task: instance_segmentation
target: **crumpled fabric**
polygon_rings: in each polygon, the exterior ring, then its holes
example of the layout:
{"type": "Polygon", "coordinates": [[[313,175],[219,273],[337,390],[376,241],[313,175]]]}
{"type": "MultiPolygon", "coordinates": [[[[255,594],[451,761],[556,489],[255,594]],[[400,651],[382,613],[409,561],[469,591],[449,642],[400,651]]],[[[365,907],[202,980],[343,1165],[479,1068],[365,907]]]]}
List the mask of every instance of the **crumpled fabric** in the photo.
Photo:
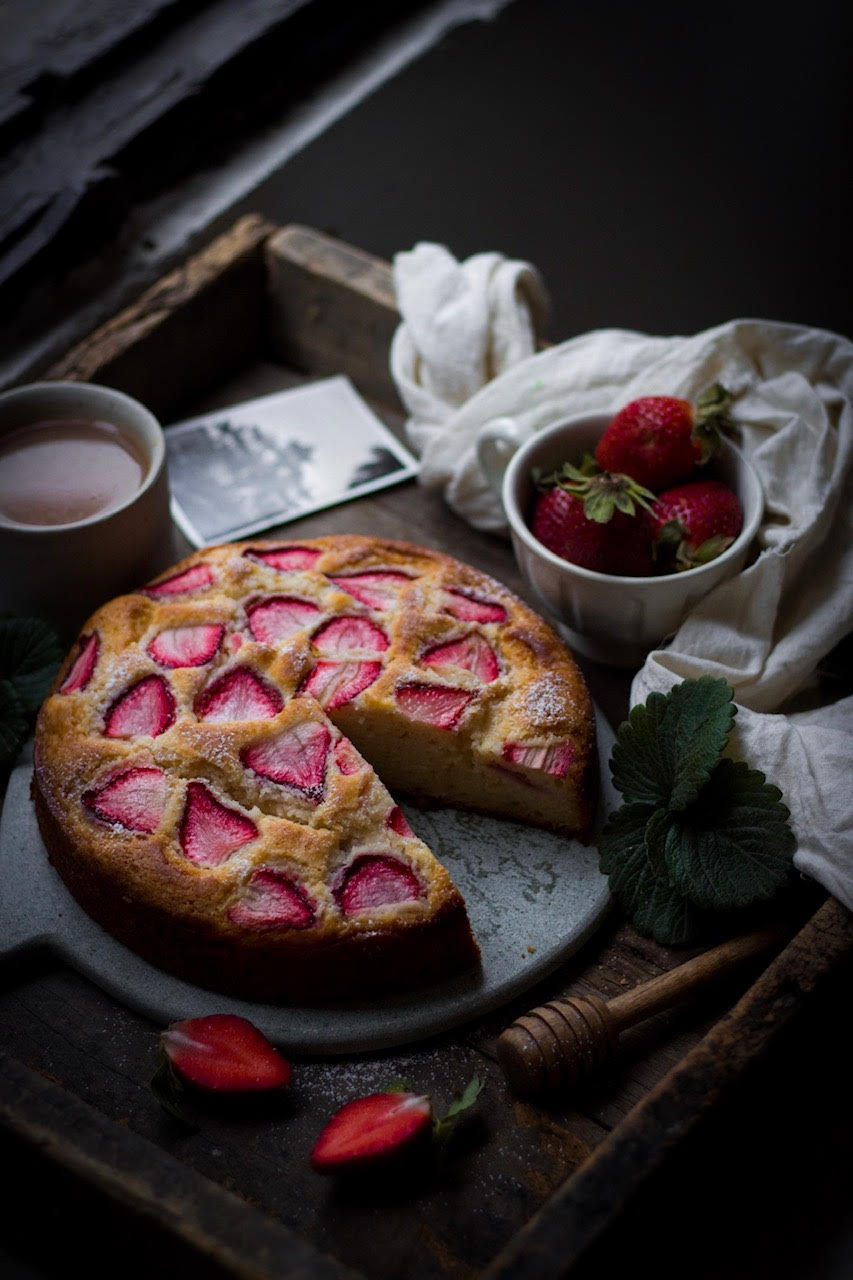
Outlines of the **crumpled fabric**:
{"type": "MultiPolygon", "coordinates": [[[[742,448],[759,471],[767,501],[755,558],[741,573],[717,586],[692,609],[669,644],[650,653],[631,684],[632,705],[687,678],[709,675],[727,679],[739,710],[727,752],[759,769],[783,791],[798,842],[794,864],[853,911],[853,696],[825,705],[816,675],[819,663],[853,627],[853,343],[834,333],[776,322],[740,318],[691,336],[662,337],[615,329],[593,331],[535,353],[539,304],[528,305],[523,288],[505,293],[491,312],[477,275],[465,274],[468,285],[482,294],[454,310],[458,324],[448,326],[440,306],[430,322],[435,292],[409,271],[405,255],[397,255],[395,270],[402,321],[392,345],[390,368],[409,415],[408,438],[421,459],[420,483],[440,489],[449,505],[478,530],[507,532],[500,504],[477,463],[478,432],[497,417],[512,417],[527,434],[573,414],[611,413],[638,395],[667,393],[693,400],[715,380],[730,390],[742,448]],[[525,338],[503,347],[501,369],[482,357],[491,346],[482,324],[493,334],[510,327],[525,338]],[[467,335],[466,316],[476,316],[472,334],[467,335]]],[[[435,286],[441,298],[454,297],[453,266],[442,253],[445,284],[435,286]]]]}

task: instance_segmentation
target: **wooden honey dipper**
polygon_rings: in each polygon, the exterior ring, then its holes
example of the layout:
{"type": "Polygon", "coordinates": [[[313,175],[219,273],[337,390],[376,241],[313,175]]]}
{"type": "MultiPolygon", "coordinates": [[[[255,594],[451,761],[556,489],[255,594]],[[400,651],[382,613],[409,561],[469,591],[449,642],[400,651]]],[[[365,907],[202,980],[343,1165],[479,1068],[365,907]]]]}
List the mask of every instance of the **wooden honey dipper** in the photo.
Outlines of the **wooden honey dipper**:
{"type": "Polygon", "coordinates": [[[621,1032],[645,1019],[672,1006],[721,977],[728,975],[740,964],[783,940],[788,935],[778,928],[752,933],[722,944],[608,1002],[591,995],[561,997],[534,1009],[517,1020],[498,1038],[497,1055],[510,1086],[519,1093],[534,1094],[574,1084],[604,1066],[616,1052],[621,1032]]]}

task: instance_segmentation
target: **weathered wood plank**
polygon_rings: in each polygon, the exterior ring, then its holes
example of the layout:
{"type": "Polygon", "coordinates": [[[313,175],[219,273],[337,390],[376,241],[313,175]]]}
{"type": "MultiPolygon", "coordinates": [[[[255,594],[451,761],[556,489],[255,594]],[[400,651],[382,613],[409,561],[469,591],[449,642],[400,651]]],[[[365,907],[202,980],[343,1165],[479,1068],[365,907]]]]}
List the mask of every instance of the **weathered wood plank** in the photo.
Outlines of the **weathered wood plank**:
{"type": "Polygon", "coordinates": [[[161,420],[173,418],[195,399],[263,349],[265,336],[265,272],[262,247],[273,226],[256,215],[248,215],[198,254],[157,282],[133,305],[95,331],[48,371],[48,379],[88,380],[115,387],[144,401],[161,420]]]}
{"type": "Polygon", "coordinates": [[[400,404],[388,368],[388,350],[398,319],[390,265],[377,258],[304,226],[290,225],[272,237],[267,247],[270,274],[272,351],[279,361],[316,376],[345,371],[365,395],[375,397],[394,407],[400,404]]]}

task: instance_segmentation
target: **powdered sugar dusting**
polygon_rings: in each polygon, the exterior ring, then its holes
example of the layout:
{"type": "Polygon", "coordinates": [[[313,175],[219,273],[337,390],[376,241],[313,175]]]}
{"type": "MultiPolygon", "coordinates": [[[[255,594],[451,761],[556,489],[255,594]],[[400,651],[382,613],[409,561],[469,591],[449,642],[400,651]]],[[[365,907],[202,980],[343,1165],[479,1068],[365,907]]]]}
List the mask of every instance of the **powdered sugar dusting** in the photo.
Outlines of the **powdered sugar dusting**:
{"type": "Polygon", "coordinates": [[[564,681],[551,675],[536,680],[524,691],[524,702],[525,710],[532,721],[539,725],[552,725],[565,719],[569,697],[569,692],[564,681]]]}

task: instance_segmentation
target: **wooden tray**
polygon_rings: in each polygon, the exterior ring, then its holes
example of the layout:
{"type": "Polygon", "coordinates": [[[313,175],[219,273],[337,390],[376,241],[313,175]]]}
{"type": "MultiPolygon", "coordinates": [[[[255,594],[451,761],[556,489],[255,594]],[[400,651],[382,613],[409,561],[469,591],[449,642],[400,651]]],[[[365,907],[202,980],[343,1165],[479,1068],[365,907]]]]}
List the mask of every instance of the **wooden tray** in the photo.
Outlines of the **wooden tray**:
{"type": "MultiPolygon", "coordinates": [[[[343,1060],[296,1062],[293,1085],[281,1102],[240,1110],[205,1107],[200,1132],[190,1134],[162,1111],[147,1088],[158,1062],[158,1028],[70,970],[31,953],[7,962],[0,971],[0,1021],[3,1027],[0,1130],[15,1161],[18,1200],[50,1201],[56,1241],[28,1242],[38,1258],[57,1261],[83,1238],[96,1261],[120,1257],[124,1275],[309,1276],[544,1278],[569,1274],[692,1128],[809,1002],[813,992],[852,950],[853,924],[846,910],[804,885],[802,914],[788,944],[702,999],[626,1034],[617,1064],[585,1088],[538,1103],[513,1097],[496,1060],[498,1034],[530,1006],[561,993],[592,993],[608,999],[688,958],[639,937],[632,928],[611,917],[580,952],[524,999],[426,1044],[343,1060]],[[478,1116],[466,1126],[452,1162],[408,1187],[334,1187],[310,1171],[307,1152],[334,1107],[401,1075],[445,1105],[475,1073],[485,1084],[478,1116]]],[[[70,352],[46,376],[105,382],[143,399],[165,423],[323,375],[346,373],[397,433],[404,418],[388,373],[388,346],[397,322],[389,265],[302,226],[276,228],[251,215],[70,352]]],[[[288,537],[352,531],[415,539],[450,551],[498,578],[529,601],[506,542],[473,532],[435,496],[410,483],[286,526],[288,537]]],[[[593,696],[613,727],[627,712],[628,678],[583,662],[593,696]]]]}

